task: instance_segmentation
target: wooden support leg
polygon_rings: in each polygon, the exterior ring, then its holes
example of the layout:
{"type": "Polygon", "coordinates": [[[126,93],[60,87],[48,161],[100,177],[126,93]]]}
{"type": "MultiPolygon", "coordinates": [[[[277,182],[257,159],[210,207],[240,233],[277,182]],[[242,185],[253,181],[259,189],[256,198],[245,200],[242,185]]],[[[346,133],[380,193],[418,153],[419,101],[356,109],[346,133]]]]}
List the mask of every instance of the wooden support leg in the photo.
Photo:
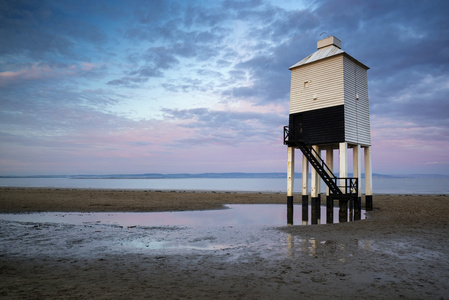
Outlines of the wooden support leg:
{"type": "Polygon", "coordinates": [[[354,211],[354,220],[361,220],[361,197],[357,197],[355,198],[354,211]]]}
{"type": "Polygon", "coordinates": [[[328,195],[326,199],[326,223],[328,224],[332,224],[333,222],[333,209],[334,211],[333,204],[333,197],[332,195],[328,195]]]}
{"type": "MultiPolygon", "coordinates": [[[[333,223],[333,199],[330,193],[330,191],[329,187],[326,187],[326,223],[329,224],[333,223]]],[[[326,148],[326,163],[330,171],[333,172],[333,150],[332,148],[328,148],[327,150],[326,148]]]]}
{"type": "Polygon", "coordinates": [[[292,225],[293,225],[293,202],[294,180],[294,152],[295,152],[293,147],[288,147],[288,156],[287,177],[287,224],[292,225]]]}
{"type": "MultiPolygon", "coordinates": [[[[312,224],[320,224],[320,186],[321,178],[317,171],[313,168],[312,167],[311,174],[311,198],[312,220],[312,224]]],[[[312,146],[316,152],[317,153],[319,153],[319,147],[315,145],[316,146],[312,146]]]]}
{"type": "Polygon", "coordinates": [[[347,207],[348,203],[348,199],[339,199],[339,222],[342,223],[347,222],[348,216],[348,211],[347,207]]]}
{"type": "Polygon", "coordinates": [[[371,147],[369,146],[364,148],[365,168],[365,203],[366,211],[371,211],[373,208],[373,201],[372,180],[372,175],[371,154],[371,147]]]}
{"type": "MultiPolygon", "coordinates": [[[[344,178],[347,177],[347,143],[345,142],[339,144],[339,176],[340,178],[344,178]]],[[[345,183],[344,179],[341,179],[339,183],[340,187],[343,191],[344,193],[344,189],[345,183]]]]}
{"type": "Polygon", "coordinates": [[[319,224],[319,214],[320,216],[319,204],[317,205],[319,202],[318,197],[312,197],[311,200],[311,223],[314,224],[319,224]]]}
{"type": "Polygon", "coordinates": [[[309,167],[309,163],[306,156],[304,155],[303,154],[302,165],[302,223],[303,225],[307,225],[308,221],[308,197],[309,199],[308,190],[309,167]]]}

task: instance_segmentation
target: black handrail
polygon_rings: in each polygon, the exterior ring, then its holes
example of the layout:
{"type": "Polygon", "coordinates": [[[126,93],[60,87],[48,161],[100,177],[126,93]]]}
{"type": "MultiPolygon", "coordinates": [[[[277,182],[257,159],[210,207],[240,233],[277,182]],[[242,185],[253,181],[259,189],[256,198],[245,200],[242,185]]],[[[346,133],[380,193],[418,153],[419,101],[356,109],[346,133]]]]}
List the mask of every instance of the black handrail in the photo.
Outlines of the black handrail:
{"type": "Polygon", "coordinates": [[[340,181],[340,180],[344,180],[344,185],[338,185],[340,189],[342,189],[343,190],[345,194],[357,194],[358,196],[358,178],[354,177],[338,177],[334,178],[336,183],[340,181]]]}
{"type": "Polygon", "coordinates": [[[288,145],[289,141],[289,126],[284,126],[284,145],[288,145]]]}
{"type": "Polygon", "coordinates": [[[326,165],[324,161],[320,156],[315,150],[313,147],[309,147],[309,148],[314,154],[315,158],[320,162],[321,166],[332,178],[336,178],[331,169],[326,165]]]}

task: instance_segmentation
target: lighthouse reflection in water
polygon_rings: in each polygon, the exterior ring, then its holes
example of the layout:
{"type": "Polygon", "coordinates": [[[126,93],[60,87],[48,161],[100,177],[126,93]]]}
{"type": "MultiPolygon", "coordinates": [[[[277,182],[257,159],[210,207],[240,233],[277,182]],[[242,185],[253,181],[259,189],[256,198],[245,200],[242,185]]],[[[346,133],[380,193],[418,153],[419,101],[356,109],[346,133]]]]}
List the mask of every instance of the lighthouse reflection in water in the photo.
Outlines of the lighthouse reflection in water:
{"type": "Polygon", "coordinates": [[[331,209],[327,209],[325,205],[304,205],[298,204],[291,207],[287,207],[287,225],[308,225],[329,224],[349,222],[366,219],[365,213],[366,213],[365,209],[355,209],[350,203],[340,202],[338,206],[335,206],[331,209]]]}

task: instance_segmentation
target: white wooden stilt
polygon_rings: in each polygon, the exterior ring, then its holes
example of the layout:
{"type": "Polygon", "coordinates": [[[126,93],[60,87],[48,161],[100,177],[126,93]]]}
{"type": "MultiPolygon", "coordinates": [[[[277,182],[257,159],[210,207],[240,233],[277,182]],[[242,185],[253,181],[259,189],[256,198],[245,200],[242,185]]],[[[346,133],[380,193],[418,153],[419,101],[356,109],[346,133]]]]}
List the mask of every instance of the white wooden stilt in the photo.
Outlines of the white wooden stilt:
{"type": "MultiPolygon", "coordinates": [[[[333,222],[333,199],[330,194],[330,190],[329,187],[326,187],[326,219],[328,224],[334,223],[333,222]]],[[[326,164],[331,172],[333,173],[333,148],[330,148],[326,149],[326,164]]]]}
{"type": "Polygon", "coordinates": [[[287,177],[287,224],[289,225],[293,225],[293,203],[294,183],[294,162],[295,158],[294,157],[295,152],[293,147],[288,147],[288,156],[287,177]]]}
{"type": "MultiPolygon", "coordinates": [[[[347,143],[345,142],[341,143],[339,143],[339,175],[338,177],[342,178],[347,177],[347,143]]],[[[339,184],[344,193],[344,189],[345,183],[343,179],[339,181],[339,184]]]]}
{"type": "MultiPolygon", "coordinates": [[[[311,189],[311,207],[312,221],[311,219],[312,224],[320,224],[320,185],[321,179],[320,175],[316,172],[315,168],[312,168],[311,189]]],[[[313,148],[317,154],[315,154],[315,156],[319,155],[320,151],[319,146],[315,145],[314,144],[313,148]]]]}
{"type": "Polygon", "coordinates": [[[353,147],[353,176],[354,178],[358,178],[358,182],[357,186],[358,190],[358,194],[357,197],[361,197],[361,147],[360,145],[356,145],[354,146],[353,147]]]}
{"type": "Polygon", "coordinates": [[[365,194],[368,195],[372,195],[372,175],[371,156],[371,146],[369,146],[364,148],[364,152],[365,172],[365,194]]]}
{"type": "MultiPolygon", "coordinates": [[[[333,172],[333,150],[331,147],[330,149],[326,149],[326,164],[330,170],[331,171],[333,172]]],[[[328,186],[326,190],[326,195],[329,196],[330,194],[330,190],[328,186]]]]}
{"type": "MultiPolygon", "coordinates": [[[[316,172],[315,168],[312,168],[311,171],[311,198],[318,197],[318,196],[320,192],[319,188],[321,187],[319,185],[320,181],[320,177],[318,173],[316,172]]],[[[314,145],[313,148],[318,154],[319,152],[319,147],[316,145],[314,145]]]]}
{"type": "Polygon", "coordinates": [[[293,197],[294,185],[294,161],[295,151],[294,147],[288,147],[288,157],[287,176],[287,196],[289,197],[293,197]]]}
{"type": "Polygon", "coordinates": [[[308,188],[309,170],[309,163],[306,156],[304,155],[302,155],[302,195],[304,196],[308,196],[308,188]]]}
{"type": "Polygon", "coordinates": [[[368,211],[373,209],[373,201],[372,180],[372,174],[371,153],[371,146],[369,146],[364,148],[365,173],[365,206],[367,211],[368,211]]]}
{"type": "Polygon", "coordinates": [[[306,156],[302,154],[302,223],[303,225],[307,225],[308,221],[308,202],[309,194],[308,190],[309,172],[309,163],[306,156]]]}

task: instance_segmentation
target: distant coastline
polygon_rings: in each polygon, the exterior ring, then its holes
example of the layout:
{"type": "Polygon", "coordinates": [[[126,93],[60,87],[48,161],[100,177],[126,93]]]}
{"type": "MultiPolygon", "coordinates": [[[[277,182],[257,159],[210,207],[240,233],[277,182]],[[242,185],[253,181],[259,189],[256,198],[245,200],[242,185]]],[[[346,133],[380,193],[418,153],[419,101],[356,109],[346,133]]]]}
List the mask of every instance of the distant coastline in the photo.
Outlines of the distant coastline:
{"type": "MultiPolygon", "coordinates": [[[[12,176],[0,176],[0,178],[57,178],[80,179],[174,179],[197,178],[286,178],[287,174],[282,172],[264,173],[255,173],[233,172],[228,173],[201,173],[197,174],[185,173],[176,173],[170,174],[156,173],[134,174],[115,174],[93,175],[30,175],[18,176],[20,175],[12,176]]],[[[373,178],[449,178],[449,175],[437,174],[398,174],[390,175],[373,173],[373,178]]],[[[302,173],[295,173],[295,177],[300,178],[302,177],[302,173]]],[[[348,173],[348,177],[352,177],[352,173],[348,173]]],[[[364,178],[364,174],[362,174],[362,178],[364,178]]],[[[337,177],[338,173],[336,173],[337,177]]]]}

